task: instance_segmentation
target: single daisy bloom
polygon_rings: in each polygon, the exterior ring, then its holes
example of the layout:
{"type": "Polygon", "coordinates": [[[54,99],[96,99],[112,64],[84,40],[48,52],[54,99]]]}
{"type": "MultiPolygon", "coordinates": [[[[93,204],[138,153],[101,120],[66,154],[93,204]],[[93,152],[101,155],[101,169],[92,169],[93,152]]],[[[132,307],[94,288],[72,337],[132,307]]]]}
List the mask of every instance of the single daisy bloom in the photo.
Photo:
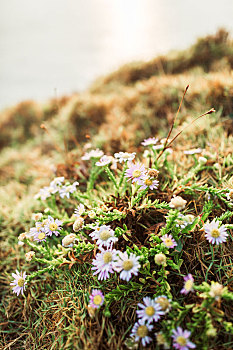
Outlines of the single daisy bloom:
{"type": "Polygon", "coordinates": [[[57,230],[61,230],[62,221],[57,219],[55,219],[50,216],[48,216],[48,220],[45,226],[45,231],[48,236],[52,236],[52,234],[55,234],[57,236],[61,233],[57,230]]]}
{"type": "Polygon", "coordinates": [[[181,290],[180,293],[183,294],[187,295],[188,293],[193,291],[194,280],[192,274],[188,274],[188,275],[184,277],[184,286],[181,290]]]}
{"type": "Polygon", "coordinates": [[[42,230],[38,232],[33,236],[33,240],[39,242],[46,241],[47,237],[47,236],[44,230],[42,230]]]}
{"type": "Polygon", "coordinates": [[[205,235],[206,238],[210,243],[219,245],[221,243],[226,242],[228,235],[226,227],[223,225],[222,225],[219,227],[220,222],[219,221],[214,219],[211,223],[207,223],[203,225],[205,226],[203,227],[206,234],[205,235]]]}
{"type": "Polygon", "coordinates": [[[94,275],[98,274],[98,280],[105,280],[110,277],[109,274],[114,272],[114,263],[116,262],[117,258],[117,251],[111,247],[106,250],[102,249],[101,248],[101,252],[96,255],[95,259],[93,259],[92,263],[93,265],[92,270],[96,271],[92,274],[94,275]]]}
{"type": "Polygon", "coordinates": [[[163,242],[163,243],[168,249],[173,248],[176,246],[177,246],[177,244],[172,235],[171,234],[167,235],[169,234],[165,234],[165,235],[161,237],[161,239],[163,242]]]}
{"type": "Polygon", "coordinates": [[[179,350],[185,350],[192,349],[196,347],[196,345],[189,340],[189,338],[191,334],[191,332],[187,330],[183,330],[181,327],[177,327],[177,329],[172,330],[173,346],[175,348],[179,350]]]}
{"type": "Polygon", "coordinates": [[[200,148],[196,148],[196,149],[185,150],[183,153],[187,155],[199,154],[200,153],[204,150],[200,148]]]}
{"type": "Polygon", "coordinates": [[[154,150],[160,150],[164,148],[164,145],[160,144],[156,145],[152,147],[154,150]]]}
{"type": "Polygon", "coordinates": [[[131,279],[132,275],[138,275],[138,271],[140,267],[140,265],[138,261],[141,258],[132,253],[128,256],[128,254],[125,250],[124,254],[123,252],[118,252],[118,259],[116,263],[114,264],[116,272],[121,272],[120,274],[120,278],[123,280],[129,281],[131,279]]]}
{"type": "Polygon", "coordinates": [[[80,204],[74,211],[74,215],[77,217],[79,217],[85,212],[85,208],[83,204],[80,204]]]}
{"type": "Polygon", "coordinates": [[[141,321],[143,323],[148,322],[148,324],[154,321],[157,322],[164,313],[162,310],[161,306],[152,299],[148,297],[144,297],[143,299],[143,303],[145,304],[140,303],[139,302],[138,307],[142,309],[136,311],[138,317],[141,321]]]}
{"type": "Polygon", "coordinates": [[[94,289],[91,294],[90,297],[89,306],[95,309],[101,308],[100,307],[103,305],[104,301],[104,296],[100,290],[94,289]]]}
{"type": "Polygon", "coordinates": [[[146,146],[155,145],[158,141],[158,139],[154,137],[153,138],[149,137],[151,138],[144,139],[144,141],[140,143],[144,146],[146,146]]]}
{"type": "Polygon", "coordinates": [[[61,198],[66,198],[64,197],[70,198],[70,194],[71,194],[76,191],[76,187],[80,184],[77,181],[75,182],[71,185],[67,185],[63,186],[59,189],[59,194],[61,198]]]}
{"type": "Polygon", "coordinates": [[[138,183],[141,187],[140,186],[140,190],[143,190],[149,188],[150,190],[157,189],[158,187],[159,181],[149,177],[148,175],[146,175],[142,176],[139,180],[138,183]]]}
{"type": "Polygon", "coordinates": [[[167,296],[162,295],[157,297],[153,300],[161,306],[161,309],[164,313],[165,314],[169,312],[171,308],[171,299],[168,299],[167,296]]]}
{"type": "Polygon", "coordinates": [[[9,284],[15,287],[13,287],[13,292],[17,294],[18,297],[20,293],[23,295],[25,288],[26,284],[27,284],[26,280],[27,274],[26,276],[26,272],[20,272],[20,274],[18,270],[16,270],[16,273],[12,273],[12,275],[14,278],[14,280],[9,284]]]}
{"type": "Polygon", "coordinates": [[[178,196],[174,196],[171,200],[169,204],[170,208],[172,208],[180,210],[184,209],[187,202],[187,201],[182,198],[183,197],[178,196]]]}
{"type": "Polygon", "coordinates": [[[131,179],[133,183],[136,182],[142,178],[142,176],[144,176],[146,171],[145,168],[145,166],[139,162],[135,163],[137,164],[130,163],[128,164],[128,168],[125,173],[125,177],[129,178],[128,179],[127,181],[131,181],[129,180],[131,179]]]}
{"type": "Polygon", "coordinates": [[[54,194],[58,192],[64,181],[64,177],[58,177],[56,178],[50,183],[50,187],[53,189],[52,192],[54,194]]]}
{"type": "Polygon", "coordinates": [[[36,199],[46,200],[47,198],[51,197],[51,193],[53,192],[53,188],[49,187],[45,187],[39,190],[39,192],[33,197],[36,199]]]}
{"type": "Polygon", "coordinates": [[[113,157],[105,155],[103,155],[100,159],[100,160],[95,163],[95,165],[101,167],[101,166],[105,166],[111,163],[112,161],[112,159],[113,157]]]}
{"type": "Polygon", "coordinates": [[[101,226],[96,228],[90,235],[91,236],[93,240],[97,240],[96,244],[101,248],[103,246],[107,247],[107,248],[112,244],[118,241],[118,239],[119,238],[115,237],[115,233],[111,228],[109,225],[103,225],[101,226]]]}
{"type": "Polygon", "coordinates": [[[120,153],[115,153],[114,156],[120,163],[124,162],[131,161],[135,158],[136,153],[135,152],[131,153],[125,152],[118,152],[120,153]]]}
{"type": "Polygon", "coordinates": [[[84,156],[81,157],[82,160],[88,160],[92,158],[100,158],[104,155],[103,151],[99,149],[95,149],[85,153],[84,156]]]}
{"type": "Polygon", "coordinates": [[[134,338],[135,342],[139,342],[141,340],[142,345],[145,346],[151,342],[152,340],[152,338],[148,336],[148,333],[153,329],[153,325],[147,324],[143,324],[139,319],[139,321],[135,323],[132,329],[130,336],[134,338]]]}

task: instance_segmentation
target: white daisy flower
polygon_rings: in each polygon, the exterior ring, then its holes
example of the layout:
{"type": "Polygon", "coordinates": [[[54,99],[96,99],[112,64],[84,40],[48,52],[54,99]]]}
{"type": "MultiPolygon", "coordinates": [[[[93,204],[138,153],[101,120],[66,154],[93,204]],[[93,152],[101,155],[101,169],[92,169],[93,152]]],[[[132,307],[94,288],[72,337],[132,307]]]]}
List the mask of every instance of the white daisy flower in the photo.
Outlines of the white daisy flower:
{"type": "Polygon", "coordinates": [[[74,215],[77,217],[81,216],[85,211],[85,208],[83,204],[80,204],[74,211],[74,215]]]}
{"type": "Polygon", "coordinates": [[[183,153],[187,155],[199,154],[200,153],[204,150],[200,148],[196,148],[196,149],[185,150],[183,153]]]}
{"type": "Polygon", "coordinates": [[[125,152],[118,152],[120,153],[115,153],[114,156],[120,163],[128,161],[132,161],[135,157],[136,153],[135,152],[131,153],[125,152]]]}
{"type": "Polygon", "coordinates": [[[117,239],[119,238],[115,237],[115,233],[111,228],[109,225],[102,225],[101,227],[97,226],[93,232],[89,235],[91,236],[93,240],[97,240],[96,244],[101,248],[103,246],[107,247],[107,248],[112,244],[119,240],[117,239]]]}
{"type": "Polygon", "coordinates": [[[226,242],[228,234],[227,231],[226,227],[223,225],[219,227],[220,222],[219,221],[214,219],[211,223],[205,223],[203,227],[206,234],[205,235],[206,238],[210,243],[219,245],[221,243],[226,242]]]}
{"type": "Polygon", "coordinates": [[[88,160],[92,158],[99,158],[103,156],[104,155],[103,151],[99,149],[95,149],[85,153],[84,156],[81,157],[82,160],[88,160]]]}
{"type": "Polygon", "coordinates": [[[125,250],[124,254],[123,252],[118,252],[118,259],[115,265],[115,269],[117,272],[121,272],[120,274],[120,278],[124,280],[128,281],[131,279],[132,275],[138,275],[138,271],[140,267],[140,263],[138,261],[140,258],[140,256],[136,256],[136,255],[132,253],[128,256],[128,254],[125,250]]]}
{"type": "Polygon", "coordinates": [[[144,297],[143,299],[143,303],[145,304],[139,303],[138,306],[142,309],[136,311],[138,317],[143,323],[148,322],[148,324],[154,321],[157,322],[164,313],[159,303],[156,303],[155,300],[152,299],[148,297],[144,297]]]}
{"type": "Polygon", "coordinates": [[[102,249],[101,248],[101,252],[96,255],[95,259],[93,259],[92,263],[93,265],[92,270],[96,271],[92,274],[94,275],[98,274],[98,280],[105,280],[110,277],[109,274],[114,272],[114,263],[116,262],[117,258],[117,251],[111,247],[106,250],[102,249]]]}
{"type": "Polygon", "coordinates": [[[60,197],[63,198],[65,197],[70,198],[70,194],[71,194],[76,191],[76,187],[80,184],[77,181],[75,182],[71,185],[66,185],[60,188],[59,191],[60,197]]]}
{"type": "Polygon", "coordinates": [[[144,139],[144,141],[140,143],[144,146],[146,146],[155,145],[158,141],[158,139],[154,137],[152,139],[151,137],[147,139],[144,139]]]}
{"type": "Polygon", "coordinates": [[[27,284],[26,280],[27,274],[26,276],[26,272],[20,272],[17,270],[16,269],[16,273],[12,273],[12,275],[14,278],[14,280],[9,284],[15,287],[13,287],[13,292],[17,294],[18,297],[20,293],[23,294],[25,289],[26,284],[27,284]]]}
{"type": "Polygon", "coordinates": [[[95,165],[101,167],[101,166],[105,166],[111,163],[112,162],[112,158],[115,159],[111,156],[103,155],[100,159],[100,160],[95,163],[95,165]]]}
{"type": "Polygon", "coordinates": [[[149,330],[150,332],[153,328],[153,325],[147,324],[143,324],[140,319],[139,321],[135,323],[132,329],[130,336],[133,337],[136,342],[138,342],[141,340],[142,345],[145,346],[151,342],[152,340],[152,338],[148,336],[149,330]]]}

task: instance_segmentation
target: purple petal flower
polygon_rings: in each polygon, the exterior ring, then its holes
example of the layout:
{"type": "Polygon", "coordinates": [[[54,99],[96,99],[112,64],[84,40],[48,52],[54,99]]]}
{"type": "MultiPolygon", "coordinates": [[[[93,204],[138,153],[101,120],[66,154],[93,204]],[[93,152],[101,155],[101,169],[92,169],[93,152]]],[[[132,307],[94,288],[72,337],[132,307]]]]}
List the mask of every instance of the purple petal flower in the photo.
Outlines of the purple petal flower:
{"type": "Polygon", "coordinates": [[[177,329],[172,330],[173,336],[172,334],[173,342],[173,347],[179,350],[186,350],[196,348],[196,345],[189,340],[189,338],[191,334],[191,332],[187,330],[183,330],[181,327],[177,327],[177,329]]]}
{"type": "Polygon", "coordinates": [[[128,166],[129,166],[125,173],[125,177],[129,178],[128,181],[131,179],[133,183],[141,179],[145,175],[146,169],[145,171],[145,166],[139,162],[135,163],[137,164],[129,163],[128,166]]]}
{"type": "Polygon", "coordinates": [[[20,274],[18,270],[16,270],[16,273],[12,273],[12,275],[14,278],[14,280],[9,284],[15,287],[13,287],[13,292],[17,294],[18,297],[20,293],[23,295],[25,288],[26,284],[27,284],[26,280],[27,274],[26,276],[26,272],[20,272],[20,274]]]}
{"type": "Polygon", "coordinates": [[[181,290],[181,293],[187,295],[188,293],[193,291],[194,280],[192,275],[190,274],[188,274],[188,275],[184,277],[184,286],[181,290]]]}
{"type": "Polygon", "coordinates": [[[219,227],[220,222],[219,221],[214,219],[211,223],[206,223],[203,228],[206,234],[205,235],[206,238],[210,243],[219,245],[221,243],[226,242],[228,234],[227,231],[226,227],[223,225],[219,227]]]}
{"type": "Polygon", "coordinates": [[[89,305],[93,308],[99,308],[103,305],[104,301],[104,296],[100,290],[94,289],[91,294],[90,297],[89,305]]]}

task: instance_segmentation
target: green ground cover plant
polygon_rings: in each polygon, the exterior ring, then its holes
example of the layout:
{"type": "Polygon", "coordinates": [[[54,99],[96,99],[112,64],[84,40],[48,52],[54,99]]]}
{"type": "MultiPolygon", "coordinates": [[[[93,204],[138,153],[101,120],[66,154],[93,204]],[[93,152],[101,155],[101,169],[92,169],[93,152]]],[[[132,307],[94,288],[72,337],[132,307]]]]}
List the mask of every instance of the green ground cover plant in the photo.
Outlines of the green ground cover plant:
{"type": "MultiPolygon", "coordinates": [[[[208,73],[204,79],[201,73],[173,71],[173,75],[141,76],[130,83],[121,78],[126,68],[115,79],[113,75],[98,84],[82,96],[73,96],[69,102],[63,100],[64,106],[56,109],[43,120],[39,117],[31,125],[31,133],[19,149],[13,148],[21,140],[15,132],[12,136],[12,148],[3,147],[1,165],[2,184],[1,231],[2,244],[1,251],[1,345],[3,349],[173,349],[229,349],[233,347],[232,301],[233,160],[232,153],[233,140],[232,133],[232,74],[228,71],[231,54],[228,48],[228,63],[221,72],[208,73]],[[43,133],[33,139],[33,134],[43,121],[43,133]],[[187,79],[191,86],[185,89],[187,79]],[[68,129],[72,125],[76,125],[76,129],[68,129]]],[[[205,70],[211,69],[209,62],[205,70]]],[[[188,57],[187,62],[195,62],[188,57]]],[[[148,63],[144,69],[148,73],[148,63]]]]}

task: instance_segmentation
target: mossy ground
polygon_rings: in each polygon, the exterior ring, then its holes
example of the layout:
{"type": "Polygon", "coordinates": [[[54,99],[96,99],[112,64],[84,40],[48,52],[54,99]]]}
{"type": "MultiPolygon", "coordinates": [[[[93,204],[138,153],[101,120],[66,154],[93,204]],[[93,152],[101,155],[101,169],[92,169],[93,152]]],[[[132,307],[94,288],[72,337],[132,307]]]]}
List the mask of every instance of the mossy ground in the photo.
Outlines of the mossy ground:
{"type": "MultiPolygon", "coordinates": [[[[0,173],[1,177],[0,204],[1,248],[0,252],[1,290],[0,318],[1,332],[0,347],[7,349],[122,349],[136,318],[135,312],[139,297],[155,293],[158,286],[154,277],[143,283],[136,279],[136,285],[129,288],[115,277],[103,283],[98,282],[90,272],[92,256],[83,256],[70,267],[66,265],[34,278],[24,297],[18,298],[12,293],[9,284],[14,269],[24,266],[29,275],[38,268],[36,263],[25,264],[25,248],[18,246],[17,236],[32,227],[31,212],[41,211],[47,207],[33,198],[38,189],[47,185],[54,176],[62,176],[71,181],[78,180],[84,189],[89,176],[90,167],[88,163],[80,160],[84,146],[88,141],[95,147],[99,147],[109,154],[119,151],[137,152],[139,156],[144,150],[140,143],[146,137],[155,136],[161,138],[166,137],[186,86],[190,86],[175,124],[172,136],[188,126],[173,143],[173,151],[159,176],[159,190],[149,195],[150,199],[169,202],[173,194],[181,195],[187,200],[189,213],[201,215],[206,198],[205,185],[218,189],[233,188],[233,74],[233,45],[226,32],[220,31],[214,36],[199,40],[190,50],[166,57],[158,58],[148,63],[131,64],[96,82],[87,92],[51,101],[43,105],[28,101],[1,113],[1,145],[0,173]],[[97,318],[90,318],[87,311],[88,295],[93,285],[107,293],[115,292],[111,307],[111,317],[105,317],[102,312],[97,318]],[[206,150],[207,163],[197,171],[195,157],[184,155],[183,150],[200,147],[206,150]],[[217,113],[206,116],[191,124],[193,119],[213,107],[217,113]]],[[[226,244],[215,252],[198,230],[184,240],[181,271],[169,271],[168,279],[174,299],[178,298],[185,274],[192,273],[197,283],[217,281],[225,285],[232,291],[232,232],[226,244]]],[[[126,218],[112,222],[113,227],[126,225],[131,234],[119,241],[120,247],[137,245],[139,249],[149,246],[150,235],[156,233],[165,223],[166,209],[147,208],[139,205],[129,209],[130,193],[126,192],[123,197],[116,197],[105,176],[99,178],[92,200],[126,213],[126,218]]],[[[209,340],[209,349],[229,349],[233,347],[232,336],[216,321],[214,325],[218,331],[217,337],[209,340]]],[[[230,210],[221,198],[213,194],[209,211],[209,219],[219,216],[230,210]]],[[[224,322],[230,322],[233,311],[229,303],[224,301],[221,305],[216,305],[217,312],[224,312],[224,322]]],[[[73,199],[66,204],[66,212],[71,215],[78,202],[73,199]]],[[[198,305],[201,299],[193,295],[187,302],[198,305]]],[[[228,224],[233,224],[232,216],[225,219],[228,224]]],[[[186,324],[191,322],[190,316],[186,316],[186,324]]],[[[201,324],[196,331],[201,333],[201,324]]],[[[152,262],[151,268],[157,270],[152,262]]]]}

